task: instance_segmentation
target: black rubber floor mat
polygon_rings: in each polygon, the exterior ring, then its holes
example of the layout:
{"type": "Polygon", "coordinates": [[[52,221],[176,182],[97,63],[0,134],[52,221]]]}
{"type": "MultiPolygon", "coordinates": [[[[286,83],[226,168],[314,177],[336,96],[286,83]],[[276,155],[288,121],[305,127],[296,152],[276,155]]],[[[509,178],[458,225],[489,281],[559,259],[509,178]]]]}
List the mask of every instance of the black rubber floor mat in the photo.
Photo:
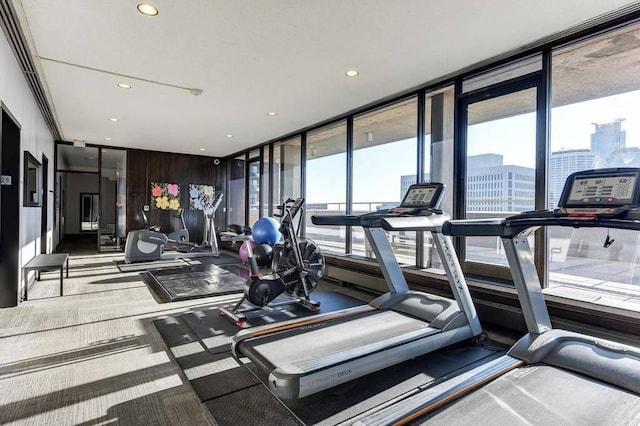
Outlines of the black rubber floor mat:
{"type": "Polygon", "coordinates": [[[151,270],[143,274],[143,277],[148,283],[151,279],[151,284],[155,284],[165,295],[171,302],[176,301],[242,292],[243,291],[246,280],[216,265],[210,264],[205,265],[195,265],[177,268],[169,268],[158,270],[151,270]]]}
{"type": "Polygon", "coordinates": [[[221,426],[232,425],[254,426],[276,425],[281,426],[298,425],[302,424],[261,384],[236,392],[205,402],[205,405],[211,413],[217,424],[221,426]]]}
{"type": "Polygon", "coordinates": [[[259,384],[258,380],[248,369],[241,365],[233,358],[229,352],[214,355],[205,351],[196,357],[191,357],[190,361],[191,367],[187,368],[183,367],[185,374],[189,380],[201,401],[205,401],[216,398],[259,384]]]}
{"type": "Polygon", "coordinates": [[[154,320],[153,323],[166,344],[170,348],[198,341],[197,336],[193,335],[185,323],[180,320],[179,317],[167,317],[154,320]]]}
{"type": "Polygon", "coordinates": [[[198,338],[208,349],[212,354],[219,353],[228,352],[230,349],[231,338],[240,330],[233,323],[221,315],[219,309],[215,308],[204,309],[183,314],[180,316],[189,326],[198,338]]]}
{"type": "MultiPolygon", "coordinates": [[[[366,304],[364,302],[341,293],[333,291],[323,291],[319,289],[311,293],[311,299],[320,303],[320,307],[317,312],[313,312],[301,305],[295,302],[286,295],[282,295],[275,299],[272,303],[284,303],[277,306],[241,312],[247,317],[247,322],[251,327],[275,323],[282,321],[311,316],[320,313],[330,312],[366,304]]],[[[241,309],[253,307],[248,303],[241,305],[241,309]]],[[[225,306],[230,309],[233,305],[225,306]]]]}
{"type": "Polygon", "coordinates": [[[229,343],[226,344],[226,352],[214,354],[206,350],[181,317],[170,317],[153,321],[176,361],[193,387],[202,402],[258,384],[258,379],[246,368],[235,360],[229,351],[229,343]]]}

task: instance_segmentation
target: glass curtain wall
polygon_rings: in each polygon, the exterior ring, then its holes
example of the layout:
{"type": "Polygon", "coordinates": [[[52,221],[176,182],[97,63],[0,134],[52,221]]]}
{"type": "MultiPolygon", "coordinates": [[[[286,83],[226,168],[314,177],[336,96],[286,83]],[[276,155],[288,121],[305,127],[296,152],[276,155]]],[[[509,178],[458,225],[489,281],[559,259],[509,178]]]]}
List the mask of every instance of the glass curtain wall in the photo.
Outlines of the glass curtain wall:
{"type": "Polygon", "coordinates": [[[346,240],[345,227],[316,226],[311,223],[311,215],[329,215],[346,214],[347,179],[346,174],[347,163],[346,154],[347,130],[346,120],[307,133],[306,154],[306,214],[305,223],[306,237],[312,240],[321,247],[323,251],[344,254],[346,249],[346,240]]]}
{"type": "MultiPolygon", "coordinates": [[[[352,213],[357,215],[398,206],[410,185],[417,182],[417,97],[411,98],[354,118],[353,133],[353,198],[352,213]]],[[[416,232],[388,232],[387,234],[398,261],[405,264],[416,265],[416,232]]],[[[352,232],[352,253],[368,257],[374,257],[374,253],[366,240],[361,227],[353,227],[352,232]]]]}
{"type": "Polygon", "coordinates": [[[228,160],[228,213],[227,211],[228,224],[232,224],[247,225],[245,218],[245,178],[246,162],[244,154],[232,159],[228,160]]]}
{"type": "MultiPolygon", "coordinates": [[[[554,51],[552,55],[552,94],[551,133],[548,182],[548,208],[556,208],[566,178],[573,172],[595,168],[624,167],[640,167],[640,60],[640,26],[636,24],[631,26],[554,51]]],[[[640,297],[640,233],[596,228],[549,228],[548,235],[549,291],[562,296],[621,306],[633,298],[637,301],[640,297]],[[602,247],[607,234],[616,241],[608,248],[602,247]]]]}

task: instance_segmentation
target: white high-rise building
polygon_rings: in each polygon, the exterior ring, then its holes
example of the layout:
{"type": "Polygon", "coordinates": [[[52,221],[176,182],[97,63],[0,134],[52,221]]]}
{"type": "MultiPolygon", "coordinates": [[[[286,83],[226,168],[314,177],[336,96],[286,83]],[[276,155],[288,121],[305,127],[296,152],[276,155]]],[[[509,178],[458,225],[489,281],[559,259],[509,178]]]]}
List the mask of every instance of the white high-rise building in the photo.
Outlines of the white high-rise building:
{"type": "Polygon", "coordinates": [[[548,207],[552,209],[557,207],[558,202],[567,177],[571,174],[578,171],[591,169],[595,168],[598,161],[598,155],[587,148],[571,150],[552,152],[550,158],[548,193],[548,207]]]}

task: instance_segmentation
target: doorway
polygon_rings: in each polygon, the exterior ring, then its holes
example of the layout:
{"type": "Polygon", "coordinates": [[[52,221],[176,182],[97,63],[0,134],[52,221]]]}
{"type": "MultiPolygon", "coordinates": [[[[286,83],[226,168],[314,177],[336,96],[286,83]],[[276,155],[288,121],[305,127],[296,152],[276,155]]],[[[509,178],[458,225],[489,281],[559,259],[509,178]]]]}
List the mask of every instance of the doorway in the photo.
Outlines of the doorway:
{"type": "Polygon", "coordinates": [[[0,187],[0,308],[18,306],[20,276],[19,272],[20,232],[20,205],[19,190],[21,157],[20,136],[20,127],[8,112],[2,104],[0,122],[0,158],[1,174],[3,178],[3,183],[0,187]]]}

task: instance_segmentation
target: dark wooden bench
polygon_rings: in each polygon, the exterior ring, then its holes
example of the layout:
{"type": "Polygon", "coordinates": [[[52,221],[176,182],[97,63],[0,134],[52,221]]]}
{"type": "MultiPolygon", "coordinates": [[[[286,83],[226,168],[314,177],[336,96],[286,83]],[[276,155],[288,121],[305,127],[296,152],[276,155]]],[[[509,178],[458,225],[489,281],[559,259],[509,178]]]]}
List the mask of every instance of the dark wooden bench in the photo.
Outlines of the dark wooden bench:
{"type": "Polygon", "coordinates": [[[40,272],[43,271],[58,269],[60,270],[60,296],[63,296],[63,273],[65,263],[66,265],[66,276],[68,279],[69,269],[69,253],[58,253],[56,254],[39,254],[28,262],[23,268],[23,272],[25,287],[25,295],[24,300],[27,300],[28,294],[28,272],[32,270],[36,271],[36,280],[40,281],[40,272]]]}

